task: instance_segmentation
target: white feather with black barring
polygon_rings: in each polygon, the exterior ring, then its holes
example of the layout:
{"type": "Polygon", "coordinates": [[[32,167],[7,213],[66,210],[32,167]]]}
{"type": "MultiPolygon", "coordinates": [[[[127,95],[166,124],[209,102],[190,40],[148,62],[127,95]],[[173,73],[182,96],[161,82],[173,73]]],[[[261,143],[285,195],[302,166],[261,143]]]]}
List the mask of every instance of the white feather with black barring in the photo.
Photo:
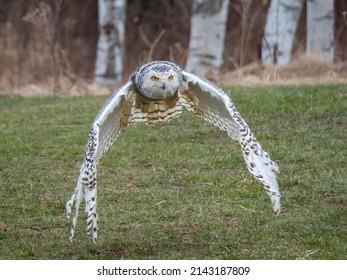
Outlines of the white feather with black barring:
{"type": "Polygon", "coordinates": [[[260,181],[271,200],[273,209],[277,216],[280,212],[280,195],[279,188],[275,172],[279,170],[277,164],[271,160],[267,152],[263,150],[250,129],[233,104],[230,98],[224,91],[205,79],[182,70],[183,80],[187,82],[187,86],[179,93],[186,101],[185,105],[193,107],[191,110],[198,115],[226,132],[233,139],[239,141],[245,161],[250,172],[254,175],[256,179],[260,181]]]}

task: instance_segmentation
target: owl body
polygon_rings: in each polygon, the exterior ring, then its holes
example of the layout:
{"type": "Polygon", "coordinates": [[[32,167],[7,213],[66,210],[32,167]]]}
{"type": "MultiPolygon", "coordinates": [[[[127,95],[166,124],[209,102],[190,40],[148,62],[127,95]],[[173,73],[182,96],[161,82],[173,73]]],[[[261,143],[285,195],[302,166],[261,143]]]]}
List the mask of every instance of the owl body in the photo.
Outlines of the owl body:
{"type": "Polygon", "coordinates": [[[149,125],[154,125],[164,123],[181,115],[183,107],[197,116],[202,118],[225,132],[233,140],[238,141],[248,169],[253,176],[259,181],[270,198],[273,210],[277,216],[280,211],[280,194],[276,174],[278,167],[276,163],[271,160],[267,152],[265,152],[236,108],[229,97],[224,91],[207,80],[194,75],[183,70],[176,64],[164,61],[155,61],[144,65],[135,70],[126,84],[115,91],[98,113],[92,125],[83,162],[80,171],[75,191],[66,205],[68,219],[71,215],[73,203],[76,206],[70,234],[70,240],[72,240],[76,226],[80,203],[84,197],[86,205],[85,209],[87,216],[87,234],[92,233],[93,241],[96,242],[98,229],[97,222],[97,165],[102,156],[109,148],[121,132],[125,130],[129,124],[143,122],[149,125]]]}

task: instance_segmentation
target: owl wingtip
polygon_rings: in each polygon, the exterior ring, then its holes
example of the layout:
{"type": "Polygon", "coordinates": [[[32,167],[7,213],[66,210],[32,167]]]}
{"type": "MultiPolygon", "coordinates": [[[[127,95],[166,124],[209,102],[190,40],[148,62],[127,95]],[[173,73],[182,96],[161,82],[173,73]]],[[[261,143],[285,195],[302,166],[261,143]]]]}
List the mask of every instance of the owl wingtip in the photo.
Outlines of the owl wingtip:
{"type": "Polygon", "coordinates": [[[280,195],[275,195],[277,196],[273,196],[271,197],[272,203],[272,205],[275,216],[279,216],[280,212],[281,212],[280,195]]]}

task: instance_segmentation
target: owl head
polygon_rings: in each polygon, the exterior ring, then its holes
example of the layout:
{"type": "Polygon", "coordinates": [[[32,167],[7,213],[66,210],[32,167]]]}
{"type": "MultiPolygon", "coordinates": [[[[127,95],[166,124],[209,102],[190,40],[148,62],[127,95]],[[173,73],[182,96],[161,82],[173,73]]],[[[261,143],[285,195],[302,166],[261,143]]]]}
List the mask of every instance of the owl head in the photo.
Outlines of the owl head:
{"type": "Polygon", "coordinates": [[[150,99],[162,100],[170,98],[175,95],[182,81],[182,76],[181,69],[177,65],[167,62],[160,62],[157,61],[146,64],[133,73],[131,79],[138,91],[145,96],[150,99]]]}

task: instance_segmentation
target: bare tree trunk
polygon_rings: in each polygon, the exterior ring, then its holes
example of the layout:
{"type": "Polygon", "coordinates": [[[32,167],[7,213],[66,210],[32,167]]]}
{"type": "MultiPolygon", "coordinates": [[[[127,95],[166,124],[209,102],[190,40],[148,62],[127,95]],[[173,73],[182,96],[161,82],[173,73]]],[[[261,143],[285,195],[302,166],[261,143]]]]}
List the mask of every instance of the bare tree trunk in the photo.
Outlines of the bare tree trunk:
{"type": "Polygon", "coordinates": [[[307,53],[318,57],[324,60],[329,63],[333,63],[334,49],[334,0],[311,0],[307,2],[307,53]]]}
{"type": "Polygon", "coordinates": [[[290,61],[294,38],[303,4],[303,0],[272,0],[269,8],[262,45],[262,61],[267,63],[283,65],[288,63],[290,61]]]}
{"type": "Polygon", "coordinates": [[[224,40],[229,7],[229,0],[219,0],[215,1],[205,0],[194,0],[191,21],[191,31],[189,45],[189,51],[186,64],[186,70],[200,75],[213,74],[217,73],[223,62],[224,40]]]}
{"type": "Polygon", "coordinates": [[[96,84],[113,85],[122,81],[123,65],[124,28],[125,24],[125,14],[126,0],[98,0],[99,16],[99,37],[98,42],[95,68],[94,81],[96,84]]]}

